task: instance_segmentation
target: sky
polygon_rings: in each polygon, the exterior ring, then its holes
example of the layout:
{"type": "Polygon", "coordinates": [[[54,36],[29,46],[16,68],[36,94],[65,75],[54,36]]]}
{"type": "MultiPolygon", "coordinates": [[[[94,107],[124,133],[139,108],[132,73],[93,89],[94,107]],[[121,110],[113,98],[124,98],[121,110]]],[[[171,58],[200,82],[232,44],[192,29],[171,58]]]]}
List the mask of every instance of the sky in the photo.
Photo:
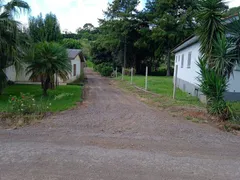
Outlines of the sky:
{"type": "MultiPolygon", "coordinates": [[[[91,23],[95,26],[98,26],[98,18],[102,18],[103,16],[103,10],[107,9],[108,2],[110,2],[113,0],[26,0],[29,4],[31,7],[31,14],[32,16],[36,16],[40,14],[41,13],[44,15],[50,12],[55,13],[60,23],[61,28],[63,31],[67,30],[73,32],[75,32],[77,28],[81,27],[86,23],[91,23]]],[[[228,5],[231,7],[240,6],[240,0],[228,0],[228,5]]],[[[28,19],[26,16],[21,16],[20,20],[23,24],[27,25],[28,19]]],[[[147,0],[140,0],[140,5],[139,3],[138,9],[140,10],[144,8],[145,2],[147,0]]]]}

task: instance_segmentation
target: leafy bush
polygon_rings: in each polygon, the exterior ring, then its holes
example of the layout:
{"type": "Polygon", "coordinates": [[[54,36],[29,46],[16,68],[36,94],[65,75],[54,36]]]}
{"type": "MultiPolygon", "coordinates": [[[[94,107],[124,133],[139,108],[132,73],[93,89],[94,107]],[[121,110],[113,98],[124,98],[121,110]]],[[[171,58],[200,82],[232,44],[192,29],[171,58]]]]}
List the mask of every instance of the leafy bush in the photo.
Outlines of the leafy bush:
{"type": "Polygon", "coordinates": [[[8,103],[9,101],[8,108],[8,112],[18,115],[27,115],[36,114],[40,114],[47,111],[51,105],[52,104],[48,104],[44,103],[41,101],[37,103],[33,95],[27,94],[20,93],[22,94],[18,97],[16,96],[12,96],[10,97],[8,103]]]}
{"type": "Polygon", "coordinates": [[[61,43],[64,47],[71,49],[81,49],[82,47],[81,42],[79,40],[68,38],[70,39],[65,38],[67,39],[63,39],[61,43]]]}
{"type": "Polygon", "coordinates": [[[87,67],[92,68],[94,67],[94,63],[92,61],[88,60],[87,61],[87,67]]]}
{"type": "MultiPolygon", "coordinates": [[[[128,68],[127,68],[123,71],[125,71],[124,74],[128,76],[131,76],[131,67],[130,69],[128,68]]],[[[133,75],[137,74],[136,73],[136,69],[133,69],[133,75]]]]}
{"type": "Polygon", "coordinates": [[[113,71],[112,66],[110,64],[106,63],[100,63],[102,64],[94,65],[94,70],[99,72],[102,76],[107,76],[108,77],[109,75],[110,77],[113,71]]]}
{"type": "MultiPolygon", "coordinates": [[[[150,72],[149,75],[152,76],[166,76],[167,72],[167,67],[160,67],[158,71],[150,72]]],[[[174,72],[174,70],[171,66],[171,76],[173,76],[174,72]]]]}

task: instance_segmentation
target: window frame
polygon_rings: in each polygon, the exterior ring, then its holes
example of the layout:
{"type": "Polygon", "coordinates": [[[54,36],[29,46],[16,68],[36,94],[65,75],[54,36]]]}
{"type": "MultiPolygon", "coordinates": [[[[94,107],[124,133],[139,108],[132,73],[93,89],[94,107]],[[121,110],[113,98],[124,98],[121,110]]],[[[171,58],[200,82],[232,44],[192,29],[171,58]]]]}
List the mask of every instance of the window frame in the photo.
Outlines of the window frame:
{"type": "Polygon", "coordinates": [[[192,54],[191,50],[188,54],[188,58],[187,67],[189,70],[191,68],[192,60],[192,54]]]}
{"type": "Polygon", "coordinates": [[[181,63],[181,68],[184,68],[184,57],[185,59],[184,54],[182,54],[181,63]]]}
{"type": "Polygon", "coordinates": [[[73,64],[73,76],[75,77],[77,74],[77,65],[75,64],[73,64]]]}

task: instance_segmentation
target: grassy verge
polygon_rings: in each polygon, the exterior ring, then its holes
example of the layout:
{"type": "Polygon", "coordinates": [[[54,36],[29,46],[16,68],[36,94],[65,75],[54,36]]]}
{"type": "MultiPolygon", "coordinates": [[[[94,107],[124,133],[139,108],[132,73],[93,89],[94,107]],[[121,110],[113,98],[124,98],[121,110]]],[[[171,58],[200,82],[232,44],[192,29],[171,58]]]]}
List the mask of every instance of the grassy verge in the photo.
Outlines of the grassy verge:
{"type": "MultiPolygon", "coordinates": [[[[198,98],[192,96],[184,92],[177,88],[176,96],[176,100],[173,100],[172,96],[173,96],[173,77],[149,76],[148,79],[148,90],[155,94],[147,93],[137,89],[133,86],[130,85],[130,76],[125,76],[124,81],[120,81],[121,77],[117,78],[117,85],[121,88],[139,97],[143,101],[149,104],[166,110],[173,116],[178,116],[176,117],[183,116],[188,120],[197,123],[209,123],[223,130],[237,132],[234,130],[240,131],[240,123],[239,119],[240,111],[240,102],[229,102],[236,116],[236,119],[225,122],[218,122],[215,117],[211,117],[207,112],[204,104],[199,101],[198,98]]],[[[145,76],[134,76],[133,80],[133,84],[143,89],[144,89],[145,85],[145,76]]]]}
{"type": "MultiPolygon", "coordinates": [[[[171,77],[151,76],[149,76],[148,79],[148,90],[157,94],[164,96],[166,96],[166,98],[172,99],[173,93],[173,78],[171,77]]],[[[180,105],[188,105],[199,106],[203,107],[204,106],[198,99],[198,98],[192,96],[187,93],[184,92],[179,89],[177,89],[176,95],[176,99],[174,103],[180,105]]],[[[133,80],[133,84],[134,84],[139,87],[144,88],[145,88],[145,77],[143,76],[134,76],[133,80]]],[[[131,82],[130,81],[131,78],[129,76],[125,76],[123,80],[131,82]]],[[[121,78],[120,76],[119,79],[121,78]]]]}
{"type": "Polygon", "coordinates": [[[53,112],[57,112],[61,111],[66,110],[75,106],[77,102],[78,102],[82,101],[81,97],[82,97],[83,86],[74,86],[76,85],[68,86],[61,86],[57,87],[57,89],[48,91],[49,96],[47,97],[42,97],[42,90],[40,86],[41,85],[12,85],[14,86],[10,86],[5,89],[2,95],[0,95],[0,112],[6,112],[8,108],[7,109],[8,104],[8,100],[10,96],[19,96],[21,92],[24,93],[29,93],[33,95],[37,101],[42,101],[46,102],[50,104],[51,102],[50,111],[53,112]]]}

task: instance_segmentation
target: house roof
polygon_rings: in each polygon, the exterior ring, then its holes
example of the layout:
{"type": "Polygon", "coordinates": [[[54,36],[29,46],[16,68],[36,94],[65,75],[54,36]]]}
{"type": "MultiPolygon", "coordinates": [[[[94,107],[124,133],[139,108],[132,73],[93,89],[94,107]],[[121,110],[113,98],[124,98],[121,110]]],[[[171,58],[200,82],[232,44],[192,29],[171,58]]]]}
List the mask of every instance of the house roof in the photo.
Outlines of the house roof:
{"type": "Polygon", "coordinates": [[[69,60],[73,60],[79,55],[80,58],[82,62],[85,62],[85,59],[83,55],[82,50],[78,49],[67,49],[68,55],[69,60]]]}
{"type": "Polygon", "coordinates": [[[198,40],[198,36],[193,35],[191,36],[185,40],[175,47],[173,51],[171,52],[176,53],[194,44],[198,42],[199,38],[198,40]]]}
{"type": "Polygon", "coordinates": [[[80,49],[67,49],[68,54],[68,58],[71,59],[75,59],[77,56],[78,55],[82,52],[80,49]]]}

